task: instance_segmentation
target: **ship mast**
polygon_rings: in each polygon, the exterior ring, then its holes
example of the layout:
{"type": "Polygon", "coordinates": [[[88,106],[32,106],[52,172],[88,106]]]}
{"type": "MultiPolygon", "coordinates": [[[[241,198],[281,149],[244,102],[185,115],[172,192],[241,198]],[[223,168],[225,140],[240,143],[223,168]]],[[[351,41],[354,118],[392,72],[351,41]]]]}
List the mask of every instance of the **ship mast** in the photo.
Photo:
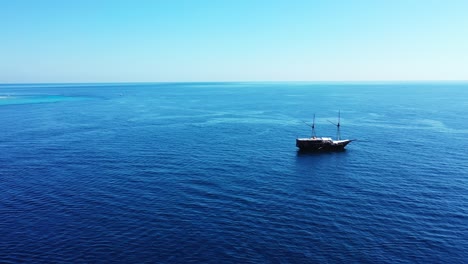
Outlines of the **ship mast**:
{"type": "Polygon", "coordinates": [[[340,109],[339,112],[338,118],[337,129],[337,140],[341,140],[340,125],[340,109]]]}
{"type": "Polygon", "coordinates": [[[313,123],[311,125],[307,123],[304,121],[303,121],[306,125],[311,127],[312,131],[312,133],[311,137],[315,138],[316,137],[315,126],[315,115],[314,113],[313,119],[313,123]]]}
{"type": "Polygon", "coordinates": [[[339,109],[338,118],[338,123],[336,123],[336,124],[328,120],[327,121],[331,123],[336,126],[337,126],[337,140],[341,140],[340,125],[340,111],[339,109]]]}
{"type": "Polygon", "coordinates": [[[313,122],[311,127],[312,129],[312,137],[315,138],[316,138],[315,125],[315,113],[313,117],[313,122]]]}

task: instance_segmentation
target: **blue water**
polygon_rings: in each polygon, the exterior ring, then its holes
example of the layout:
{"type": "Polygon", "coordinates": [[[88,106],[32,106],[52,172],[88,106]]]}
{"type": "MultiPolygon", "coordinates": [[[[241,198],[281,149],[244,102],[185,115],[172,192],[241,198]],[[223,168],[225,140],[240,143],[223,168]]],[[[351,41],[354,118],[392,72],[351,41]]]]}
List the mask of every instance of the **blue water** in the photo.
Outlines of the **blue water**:
{"type": "Polygon", "coordinates": [[[348,83],[161,83],[157,84],[61,85],[0,85],[0,262],[123,263],[324,263],[345,262],[404,263],[417,262],[464,263],[468,257],[468,83],[348,83]],[[310,136],[310,128],[304,125],[316,114],[317,135],[335,137],[335,128],[327,120],[335,121],[339,109],[342,116],[342,137],[359,140],[350,144],[345,152],[314,154],[297,153],[294,138],[310,136]]]}

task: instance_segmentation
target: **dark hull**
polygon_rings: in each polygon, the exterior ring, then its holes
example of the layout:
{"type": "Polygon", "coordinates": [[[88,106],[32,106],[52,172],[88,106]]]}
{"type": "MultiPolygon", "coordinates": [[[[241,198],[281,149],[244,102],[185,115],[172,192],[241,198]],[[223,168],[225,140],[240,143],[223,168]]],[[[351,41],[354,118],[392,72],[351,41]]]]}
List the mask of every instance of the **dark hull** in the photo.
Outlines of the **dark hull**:
{"type": "Polygon", "coordinates": [[[311,141],[303,140],[296,139],[296,146],[302,151],[320,152],[321,151],[342,151],[346,148],[344,147],[351,142],[351,140],[347,140],[342,142],[337,143],[329,142],[321,142],[319,143],[311,141]]]}

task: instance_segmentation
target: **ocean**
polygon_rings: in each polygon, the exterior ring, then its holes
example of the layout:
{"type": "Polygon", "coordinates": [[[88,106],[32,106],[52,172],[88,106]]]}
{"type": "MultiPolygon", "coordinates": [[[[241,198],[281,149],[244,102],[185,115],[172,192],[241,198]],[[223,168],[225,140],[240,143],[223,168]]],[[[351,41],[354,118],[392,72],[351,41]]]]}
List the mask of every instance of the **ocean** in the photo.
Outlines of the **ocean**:
{"type": "Polygon", "coordinates": [[[27,84],[0,84],[0,263],[346,263],[467,263],[468,254],[468,83],[439,82],[359,83],[256,83],[27,84]],[[308,137],[312,133],[307,125],[315,114],[317,135],[336,137],[336,127],[328,122],[337,122],[337,111],[341,111],[341,134],[343,138],[356,139],[343,152],[321,153],[300,153],[295,146],[295,137],[308,137]]]}

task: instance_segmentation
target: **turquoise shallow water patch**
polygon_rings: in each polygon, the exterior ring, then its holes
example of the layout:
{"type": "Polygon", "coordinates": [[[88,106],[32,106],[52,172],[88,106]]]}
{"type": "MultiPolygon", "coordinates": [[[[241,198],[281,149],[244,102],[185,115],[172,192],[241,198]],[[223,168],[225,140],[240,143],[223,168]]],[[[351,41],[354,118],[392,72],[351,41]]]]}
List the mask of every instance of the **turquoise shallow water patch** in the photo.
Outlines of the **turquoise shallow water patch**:
{"type": "Polygon", "coordinates": [[[92,99],[90,97],[78,96],[73,96],[51,95],[0,95],[0,106],[3,105],[27,104],[49,103],[53,103],[65,101],[76,101],[92,99]]]}

